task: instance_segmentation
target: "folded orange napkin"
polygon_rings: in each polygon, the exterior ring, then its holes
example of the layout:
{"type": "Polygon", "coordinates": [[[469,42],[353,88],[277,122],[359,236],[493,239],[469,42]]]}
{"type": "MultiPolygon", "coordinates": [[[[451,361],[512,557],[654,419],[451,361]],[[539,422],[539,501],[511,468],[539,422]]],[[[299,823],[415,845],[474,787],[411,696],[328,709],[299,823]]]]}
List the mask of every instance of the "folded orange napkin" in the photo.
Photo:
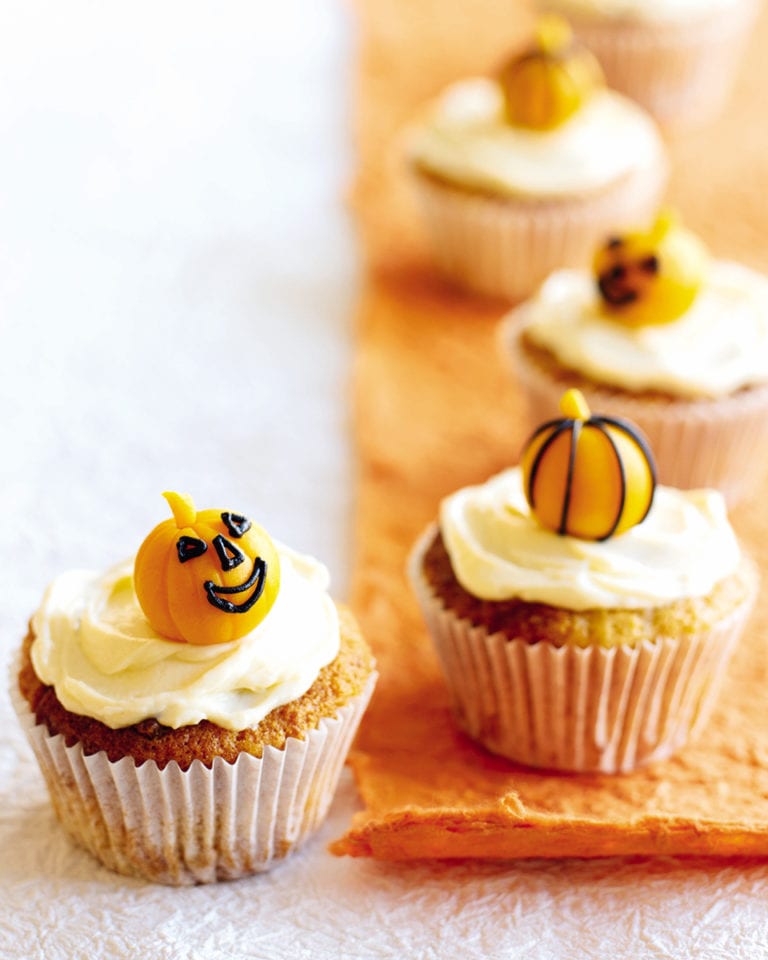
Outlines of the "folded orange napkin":
{"type": "MultiPolygon", "coordinates": [[[[405,565],[412,542],[436,514],[440,497],[516,462],[524,437],[518,393],[502,367],[495,332],[505,306],[460,295],[437,279],[429,264],[396,150],[398,132],[422,101],[455,77],[489,70],[529,30],[530,12],[512,0],[476,0],[471,4],[446,4],[433,0],[359,0],[360,54],[357,118],[360,170],[353,198],[368,270],[358,312],[355,383],[356,429],[359,464],[353,604],[376,651],[382,678],[351,758],[364,806],[345,836],[332,845],[334,853],[395,859],[422,857],[547,857],[646,854],[768,855],[768,604],[761,597],[728,675],[717,710],[702,739],[668,761],[626,776],[544,774],[518,767],[477,747],[454,726],[435,655],[406,580],[405,565]]],[[[762,96],[768,73],[759,51],[768,48],[768,16],[763,16],[754,35],[730,111],[709,128],[672,141],[673,176],[668,198],[715,252],[768,271],[768,126],[762,123],[762,96]]],[[[757,499],[742,505],[731,515],[737,532],[768,578],[768,504],[757,499]]]]}

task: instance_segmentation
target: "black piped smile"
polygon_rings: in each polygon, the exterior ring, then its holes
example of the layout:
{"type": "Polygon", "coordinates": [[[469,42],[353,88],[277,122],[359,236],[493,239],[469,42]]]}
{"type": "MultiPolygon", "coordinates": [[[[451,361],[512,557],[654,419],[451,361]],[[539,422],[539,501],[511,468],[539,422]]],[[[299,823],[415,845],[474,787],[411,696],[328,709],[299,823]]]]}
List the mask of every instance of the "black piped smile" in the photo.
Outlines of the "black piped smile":
{"type": "Polygon", "coordinates": [[[218,586],[211,580],[205,581],[203,585],[207,595],[208,602],[215,607],[227,613],[244,613],[251,609],[263,592],[266,581],[267,564],[262,558],[258,557],[254,560],[253,570],[249,578],[240,585],[232,586],[218,586]],[[248,598],[238,605],[225,597],[245,593],[255,587],[248,598]]]}

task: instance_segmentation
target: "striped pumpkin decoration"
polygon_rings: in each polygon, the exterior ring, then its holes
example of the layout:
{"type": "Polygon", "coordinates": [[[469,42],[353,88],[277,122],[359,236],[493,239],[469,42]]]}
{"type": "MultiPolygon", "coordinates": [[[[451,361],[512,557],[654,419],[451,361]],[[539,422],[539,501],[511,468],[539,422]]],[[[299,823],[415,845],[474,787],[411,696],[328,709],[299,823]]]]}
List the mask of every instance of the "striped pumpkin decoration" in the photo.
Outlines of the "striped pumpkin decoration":
{"type": "Polygon", "coordinates": [[[543,526],[559,534],[590,540],[604,540],[617,535],[642,522],[652,505],[656,482],[656,473],[652,454],[645,439],[636,427],[627,421],[605,416],[592,416],[579,390],[568,390],[559,404],[564,418],[548,421],[537,429],[527,443],[522,456],[522,469],[525,494],[533,514],[543,526]]]}

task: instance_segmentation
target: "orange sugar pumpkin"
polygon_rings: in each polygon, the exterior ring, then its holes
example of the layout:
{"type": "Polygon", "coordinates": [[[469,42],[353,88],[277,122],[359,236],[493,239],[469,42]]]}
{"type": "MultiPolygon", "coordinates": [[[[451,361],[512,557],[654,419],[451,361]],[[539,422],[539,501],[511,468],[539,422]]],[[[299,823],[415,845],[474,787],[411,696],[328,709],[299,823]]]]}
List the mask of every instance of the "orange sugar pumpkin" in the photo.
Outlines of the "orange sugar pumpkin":
{"type": "Polygon", "coordinates": [[[560,401],[563,418],[550,421],[539,427],[526,444],[522,459],[523,484],[526,497],[534,515],[543,526],[559,534],[591,540],[604,540],[617,535],[642,522],[651,507],[656,481],[652,455],[642,434],[629,422],[605,416],[592,416],[580,392],[569,389],[560,401]]]}
{"type": "Polygon", "coordinates": [[[696,235],[681,226],[671,211],[663,210],[649,230],[637,230],[610,237],[594,256],[593,267],[604,313],[616,321],[631,327],[666,324],[678,319],[691,307],[704,282],[708,266],[709,256],[703,243],[696,235]]]}
{"type": "Polygon", "coordinates": [[[155,630],[167,639],[194,644],[218,644],[242,638],[261,622],[274,604],[280,584],[280,564],[275,546],[265,531],[240,514],[210,509],[198,512],[189,496],[168,492],[164,494],[174,516],[156,526],[142,543],[135,560],[134,581],[137,597],[146,617],[155,630]]]}
{"type": "Polygon", "coordinates": [[[498,79],[503,93],[506,119],[512,125],[538,130],[548,130],[558,127],[583,106],[596,90],[604,84],[602,71],[597,60],[586,48],[575,42],[569,24],[558,15],[546,15],[538,21],[534,43],[531,48],[515,56],[502,67],[498,79]]]}

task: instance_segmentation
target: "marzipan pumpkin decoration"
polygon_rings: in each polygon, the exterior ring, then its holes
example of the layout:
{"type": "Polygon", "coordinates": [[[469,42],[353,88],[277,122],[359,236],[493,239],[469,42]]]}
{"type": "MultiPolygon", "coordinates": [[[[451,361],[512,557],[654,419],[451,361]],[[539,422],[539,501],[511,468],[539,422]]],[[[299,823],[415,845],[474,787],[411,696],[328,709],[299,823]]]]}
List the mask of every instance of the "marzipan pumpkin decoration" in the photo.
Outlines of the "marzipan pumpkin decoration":
{"type": "Polygon", "coordinates": [[[538,21],[534,45],[523,53],[516,56],[502,67],[498,79],[503,93],[506,119],[512,125],[538,130],[548,130],[558,127],[581,108],[604,83],[603,73],[596,58],[585,48],[575,41],[569,24],[558,15],[546,15],[538,21]]]}
{"type": "Polygon", "coordinates": [[[142,543],[135,560],[134,581],[137,597],[147,619],[157,632],[168,639],[193,644],[217,644],[239,639],[255,628],[266,616],[276,599],[280,581],[279,557],[272,541],[265,531],[240,514],[212,509],[197,512],[190,497],[167,491],[165,497],[174,516],[156,526],[142,543]]]}
{"type": "Polygon", "coordinates": [[[593,267],[604,310],[612,319],[633,327],[668,323],[682,316],[693,303],[703,283],[709,258],[705,246],[695,234],[681,227],[670,211],[663,211],[649,231],[637,231],[611,237],[595,256],[593,267]]]}
{"type": "Polygon", "coordinates": [[[617,535],[642,522],[650,509],[655,491],[656,473],[652,455],[642,434],[629,422],[605,416],[592,416],[579,390],[567,390],[559,404],[564,417],[542,424],[530,438],[523,453],[522,464],[524,491],[532,512],[541,525],[559,534],[590,540],[604,540],[617,535]]]}

